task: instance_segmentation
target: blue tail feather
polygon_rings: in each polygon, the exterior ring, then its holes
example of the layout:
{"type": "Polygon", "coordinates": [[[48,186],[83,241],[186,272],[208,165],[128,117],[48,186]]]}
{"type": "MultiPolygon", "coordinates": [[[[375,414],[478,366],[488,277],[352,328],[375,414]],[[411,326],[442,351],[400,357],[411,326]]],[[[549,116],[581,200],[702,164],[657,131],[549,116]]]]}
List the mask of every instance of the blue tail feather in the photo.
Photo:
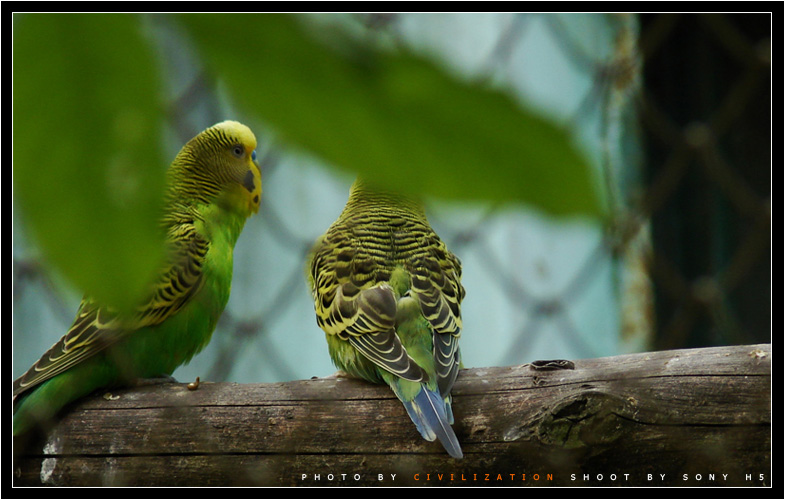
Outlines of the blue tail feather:
{"type": "Polygon", "coordinates": [[[462,458],[463,456],[459,442],[450,424],[452,420],[452,411],[447,409],[444,401],[438,393],[430,390],[423,385],[422,389],[412,401],[402,401],[409,415],[423,438],[429,441],[434,441],[437,437],[447,452],[454,458],[462,458]]]}

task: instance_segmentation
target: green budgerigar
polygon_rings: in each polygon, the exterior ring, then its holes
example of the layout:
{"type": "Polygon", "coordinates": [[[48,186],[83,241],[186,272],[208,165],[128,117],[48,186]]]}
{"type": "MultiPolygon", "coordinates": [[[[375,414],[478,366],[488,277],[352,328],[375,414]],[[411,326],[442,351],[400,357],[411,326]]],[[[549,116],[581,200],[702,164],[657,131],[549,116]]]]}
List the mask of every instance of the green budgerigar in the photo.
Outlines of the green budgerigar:
{"type": "Polygon", "coordinates": [[[461,281],[461,264],[430,227],[421,203],[411,198],[380,190],[359,179],[352,186],[348,202],[338,219],[316,243],[311,253],[308,268],[318,324],[325,332],[331,357],[337,367],[348,374],[375,383],[386,383],[401,401],[421,435],[429,442],[438,438],[451,457],[462,458],[461,447],[451,425],[453,421],[451,390],[458,374],[461,358],[458,343],[462,327],[460,305],[465,293],[461,281]]]}
{"type": "Polygon", "coordinates": [[[150,288],[150,294],[132,312],[122,314],[85,296],[69,331],[24,374],[14,382],[13,435],[19,435],[39,425],[49,424],[57,412],[67,404],[100,388],[126,385],[137,379],[168,376],[207,345],[229,297],[232,277],[233,249],[247,218],[258,211],[262,189],[260,168],[256,160],[256,138],[249,128],[235,121],[224,121],[205,130],[188,142],[177,155],[166,174],[167,182],[161,226],[166,235],[166,263],[150,288]]]}

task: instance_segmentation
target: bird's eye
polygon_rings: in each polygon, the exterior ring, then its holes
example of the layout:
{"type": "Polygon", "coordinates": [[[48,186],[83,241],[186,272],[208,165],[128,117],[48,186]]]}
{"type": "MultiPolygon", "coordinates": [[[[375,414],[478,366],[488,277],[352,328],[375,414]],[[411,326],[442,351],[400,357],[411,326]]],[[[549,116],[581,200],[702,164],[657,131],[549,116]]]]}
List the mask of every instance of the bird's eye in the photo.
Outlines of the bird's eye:
{"type": "Polygon", "coordinates": [[[256,161],[257,157],[257,154],[255,149],[252,153],[252,160],[255,161],[256,161]]]}
{"type": "Polygon", "coordinates": [[[240,145],[237,145],[233,146],[232,151],[233,155],[237,157],[238,158],[242,158],[244,154],[244,148],[240,145]]]}

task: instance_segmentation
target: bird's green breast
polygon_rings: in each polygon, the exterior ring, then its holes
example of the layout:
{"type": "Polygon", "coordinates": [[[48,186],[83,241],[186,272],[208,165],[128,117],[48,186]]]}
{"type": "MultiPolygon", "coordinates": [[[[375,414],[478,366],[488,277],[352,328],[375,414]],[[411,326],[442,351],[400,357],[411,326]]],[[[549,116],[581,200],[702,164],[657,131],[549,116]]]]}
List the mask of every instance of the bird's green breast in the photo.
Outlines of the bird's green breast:
{"type": "Polygon", "coordinates": [[[196,224],[196,229],[210,241],[210,246],[205,258],[202,270],[202,284],[199,291],[185,307],[171,319],[175,321],[176,341],[182,348],[177,357],[182,357],[175,366],[187,361],[206,346],[229,299],[233,272],[233,249],[245,222],[245,217],[229,214],[213,206],[203,208],[204,219],[196,224]]]}
{"type": "Polygon", "coordinates": [[[138,377],[149,377],[171,373],[179,366],[187,362],[207,345],[230,296],[233,266],[233,248],[242,228],[244,219],[236,221],[222,213],[205,207],[202,220],[195,222],[196,231],[210,242],[202,268],[199,289],[179,311],[158,325],[140,329],[123,342],[117,344],[116,348],[132,354],[131,365],[137,367],[138,377]]]}
{"type": "Polygon", "coordinates": [[[142,328],[110,349],[127,360],[133,368],[133,376],[144,378],[170,374],[179,366],[186,363],[206,346],[210,339],[220,316],[228,300],[231,284],[231,249],[226,257],[221,249],[211,245],[205,260],[200,288],[190,301],[175,314],[158,325],[142,328]]]}

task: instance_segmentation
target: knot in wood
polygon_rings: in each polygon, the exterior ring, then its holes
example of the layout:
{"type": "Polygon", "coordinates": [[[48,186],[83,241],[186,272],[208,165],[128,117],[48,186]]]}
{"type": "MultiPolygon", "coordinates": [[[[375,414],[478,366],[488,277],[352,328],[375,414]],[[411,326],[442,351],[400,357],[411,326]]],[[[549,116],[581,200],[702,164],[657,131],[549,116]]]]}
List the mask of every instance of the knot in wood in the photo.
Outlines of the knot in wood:
{"type": "Polygon", "coordinates": [[[561,400],[551,407],[539,423],[536,435],[545,444],[556,445],[566,448],[577,448],[609,444],[617,440],[622,433],[625,421],[620,417],[624,403],[619,397],[593,389],[582,393],[571,395],[561,400]]]}

